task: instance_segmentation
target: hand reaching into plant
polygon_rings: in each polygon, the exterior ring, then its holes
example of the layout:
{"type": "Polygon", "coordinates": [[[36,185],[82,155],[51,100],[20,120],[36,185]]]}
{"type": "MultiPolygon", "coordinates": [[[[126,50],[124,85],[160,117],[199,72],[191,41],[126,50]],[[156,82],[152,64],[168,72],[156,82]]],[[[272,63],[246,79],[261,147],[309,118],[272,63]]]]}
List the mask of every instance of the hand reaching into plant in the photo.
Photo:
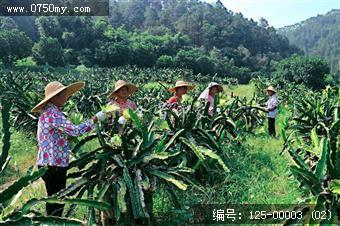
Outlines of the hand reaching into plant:
{"type": "Polygon", "coordinates": [[[92,118],[92,121],[93,119],[94,123],[106,121],[104,120],[107,119],[107,113],[102,112],[104,111],[99,111],[99,112],[95,114],[92,118]]]}

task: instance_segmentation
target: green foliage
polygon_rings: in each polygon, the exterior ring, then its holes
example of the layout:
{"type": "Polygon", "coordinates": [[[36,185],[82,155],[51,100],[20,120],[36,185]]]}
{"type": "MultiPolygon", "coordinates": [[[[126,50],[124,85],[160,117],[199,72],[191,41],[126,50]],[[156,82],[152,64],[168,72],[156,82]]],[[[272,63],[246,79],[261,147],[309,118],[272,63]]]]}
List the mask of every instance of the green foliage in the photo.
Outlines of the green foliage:
{"type": "MultiPolygon", "coordinates": [[[[101,67],[113,67],[127,65],[137,65],[141,67],[174,67],[187,68],[193,70],[194,74],[215,75],[222,78],[229,77],[238,78],[241,83],[247,83],[252,76],[252,71],[261,70],[271,72],[276,62],[299,51],[294,47],[290,46],[286,38],[277,34],[274,28],[265,26],[263,21],[259,24],[252,20],[248,20],[240,14],[235,14],[224,7],[222,3],[210,4],[198,1],[180,0],[167,1],[167,4],[157,0],[149,1],[126,1],[120,0],[111,5],[112,13],[109,18],[75,17],[28,17],[24,19],[14,19],[6,18],[2,19],[4,28],[8,29],[17,27],[25,32],[35,43],[32,56],[38,65],[48,64],[53,66],[76,65],[82,64],[88,67],[96,66],[101,67]]],[[[0,36],[0,51],[5,56],[11,55],[6,51],[13,45],[8,43],[9,39],[0,36]]],[[[16,60],[4,57],[3,62],[16,60]]],[[[24,48],[16,48],[22,52],[24,48]]],[[[17,59],[23,58],[22,53],[17,59]]]]}
{"type": "Polygon", "coordinates": [[[25,33],[16,29],[11,29],[13,30],[1,30],[0,33],[0,60],[5,64],[11,64],[15,62],[16,60],[24,58],[30,55],[31,54],[32,42],[27,36],[25,33]]]}
{"type": "Polygon", "coordinates": [[[10,147],[10,127],[9,120],[11,104],[4,100],[2,100],[1,103],[2,126],[2,144],[3,142],[2,150],[0,158],[0,175],[2,174],[8,164],[8,163],[10,160],[9,156],[8,155],[10,147]]]}
{"type": "MultiPolygon", "coordinates": [[[[304,97],[298,106],[294,115],[294,120],[288,128],[283,128],[282,133],[284,140],[284,146],[283,151],[287,151],[296,165],[290,166],[292,174],[298,179],[300,183],[308,192],[308,201],[315,204],[317,209],[326,210],[335,213],[339,204],[339,195],[337,191],[337,184],[340,177],[339,158],[340,160],[339,149],[339,141],[340,123],[338,114],[339,110],[339,87],[334,88],[328,87],[321,94],[317,94],[313,97],[304,97]],[[286,129],[293,130],[287,135],[286,129]]],[[[334,215],[331,219],[323,220],[319,223],[336,223],[337,219],[334,215]]],[[[310,218],[310,223],[315,223],[314,219],[310,218]]]]}
{"type": "Polygon", "coordinates": [[[34,60],[39,64],[48,64],[52,66],[62,66],[64,65],[63,52],[62,48],[60,44],[56,38],[45,36],[44,36],[40,38],[39,42],[35,43],[32,49],[32,55],[34,60]]]}
{"type": "Polygon", "coordinates": [[[325,61],[320,58],[316,57],[306,57],[295,55],[287,59],[283,60],[278,64],[274,75],[277,79],[286,80],[289,82],[293,82],[299,84],[304,84],[308,87],[315,89],[320,89],[324,88],[325,84],[325,77],[330,71],[329,67],[325,61]]]}
{"type": "MultiPolygon", "coordinates": [[[[201,112],[192,103],[180,112],[168,111],[166,118],[170,128],[161,129],[156,126],[155,121],[147,120],[148,111],[144,113],[143,119],[135,112],[129,109],[123,114],[129,123],[120,126],[120,135],[114,133],[117,123],[111,128],[105,128],[98,124],[97,135],[90,135],[82,141],[73,150],[77,160],[70,163],[70,168],[77,168],[81,171],[68,175],[75,180],[69,187],[58,193],[56,197],[76,196],[80,198],[84,193],[83,191],[91,192],[95,190],[100,192],[92,197],[112,197],[106,200],[114,206],[114,215],[110,216],[117,222],[132,222],[136,219],[152,219],[152,201],[153,193],[160,187],[171,189],[187,190],[190,184],[197,188],[202,184],[208,183],[217,179],[216,174],[220,168],[224,173],[230,172],[226,164],[227,159],[221,156],[227,152],[222,143],[227,139],[234,139],[236,130],[235,125],[222,114],[215,117],[209,117],[207,111],[201,112]],[[101,147],[78,154],[78,150],[88,142],[98,138],[101,147]],[[113,190],[114,196],[109,196],[113,190]]],[[[172,197],[176,200],[176,196],[172,193],[172,197]]],[[[146,107],[151,108],[152,102],[146,107]]]]}

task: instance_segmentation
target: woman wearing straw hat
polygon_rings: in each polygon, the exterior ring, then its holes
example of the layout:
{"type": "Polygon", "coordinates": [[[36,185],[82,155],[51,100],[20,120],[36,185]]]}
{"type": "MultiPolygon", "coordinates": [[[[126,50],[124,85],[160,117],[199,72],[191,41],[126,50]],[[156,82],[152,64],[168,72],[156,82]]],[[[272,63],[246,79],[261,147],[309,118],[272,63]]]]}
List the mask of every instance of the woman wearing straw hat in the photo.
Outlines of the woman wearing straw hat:
{"type": "Polygon", "coordinates": [[[167,100],[167,107],[170,109],[174,109],[179,110],[179,104],[181,103],[183,95],[185,95],[186,94],[188,90],[192,90],[194,87],[194,86],[189,84],[189,83],[182,81],[177,81],[174,87],[169,88],[169,91],[175,94],[173,96],[167,100]]]}
{"type": "MultiPolygon", "coordinates": [[[[55,81],[48,84],[45,88],[45,98],[32,109],[32,112],[41,112],[38,121],[37,139],[39,148],[38,152],[37,163],[38,167],[47,167],[47,171],[42,178],[44,180],[48,196],[50,196],[66,187],[66,179],[67,169],[69,162],[69,155],[68,136],[74,137],[79,136],[93,129],[94,129],[94,123],[105,120],[105,115],[103,112],[99,112],[89,120],[79,125],[75,125],[64,116],[61,109],[67,99],[84,86],[83,82],[74,83],[68,86],[65,86],[59,82],[55,81]]],[[[46,204],[47,214],[50,215],[61,216],[62,214],[64,205],[60,204],[46,204]]]]}
{"type": "MultiPolygon", "coordinates": [[[[113,91],[109,96],[110,100],[109,105],[113,105],[118,107],[118,113],[120,117],[119,116],[118,122],[121,126],[122,125],[126,123],[126,119],[122,116],[124,111],[127,109],[137,110],[137,105],[133,101],[129,99],[130,96],[136,92],[137,88],[134,84],[128,83],[123,80],[119,80],[115,83],[115,87],[113,91]]],[[[109,125],[112,126],[113,124],[113,116],[111,113],[109,121],[109,125]]],[[[122,128],[120,125],[118,128],[118,133],[122,133],[122,128]]]]}
{"type": "Polygon", "coordinates": [[[209,110],[209,115],[211,115],[212,117],[214,110],[214,98],[216,94],[223,91],[223,87],[217,83],[216,82],[213,82],[209,83],[207,88],[200,94],[199,99],[203,100],[210,103],[209,110]]]}
{"type": "Polygon", "coordinates": [[[130,109],[135,110],[137,109],[137,105],[131,100],[128,98],[132,95],[137,91],[137,87],[134,84],[128,83],[123,80],[119,80],[115,83],[115,87],[113,91],[109,96],[110,100],[109,104],[118,106],[119,108],[118,112],[121,117],[125,109],[130,109]]]}
{"type": "MultiPolygon", "coordinates": [[[[122,125],[126,123],[126,119],[123,116],[123,112],[127,109],[137,110],[137,105],[131,100],[128,98],[132,95],[137,91],[137,87],[133,84],[127,82],[123,80],[118,80],[115,84],[114,90],[110,93],[109,98],[111,99],[108,105],[113,105],[118,107],[118,114],[120,117],[118,121],[119,125],[122,125]]],[[[114,220],[114,214],[113,209],[111,209],[107,211],[100,211],[101,221],[103,225],[113,225],[114,220]]],[[[111,195],[107,193],[103,199],[109,203],[111,202],[111,195]]],[[[112,126],[113,124],[113,115],[110,115],[109,121],[109,125],[112,126]]],[[[123,131],[121,126],[118,126],[118,132],[120,135],[123,131]]]]}
{"type": "Polygon", "coordinates": [[[267,114],[268,120],[268,130],[270,135],[274,136],[276,135],[275,126],[275,118],[277,114],[278,110],[278,99],[276,95],[276,91],[274,87],[273,86],[269,86],[266,90],[269,97],[268,101],[266,103],[266,109],[268,112],[268,116],[267,114]]]}

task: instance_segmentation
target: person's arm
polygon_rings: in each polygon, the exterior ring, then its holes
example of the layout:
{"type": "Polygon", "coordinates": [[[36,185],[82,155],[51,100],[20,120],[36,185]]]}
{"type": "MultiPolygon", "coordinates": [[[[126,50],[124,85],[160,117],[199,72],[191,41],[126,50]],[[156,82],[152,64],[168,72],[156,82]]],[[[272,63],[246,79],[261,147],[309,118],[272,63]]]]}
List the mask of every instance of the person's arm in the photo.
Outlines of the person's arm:
{"type": "Polygon", "coordinates": [[[178,103],[176,98],[175,97],[171,97],[166,103],[166,107],[170,109],[178,108],[178,103]]]}
{"type": "Polygon", "coordinates": [[[177,99],[174,97],[172,97],[168,99],[167,102],[168,104],[172,104],[177,102],[177,99]]]}
{"type": "Polygon", "coordinates": [[[132,110],[137,110],[137,106],[135,102],[131,101],[131,106],[132,110]]]}
{"type": "Polygon", "coordinates": [[[85,133],[94,129],[94,125],[95,121],[97,121],[96,117],[81,124],[77,125],[75,125],[62,114],[58,113],[53,113],[53,117],[50,118],[51,126],[61,131],[66,133],[68,135],[74,137],[79,136],[85,133]]]}
{"type": "Polygon", "coordinates": [[[275,111],[273,110],[277,109],[278,105],[278,101],[277,98],[273,98],[272,101],[271,99],[268,105],[268,111],[275,111]]]}

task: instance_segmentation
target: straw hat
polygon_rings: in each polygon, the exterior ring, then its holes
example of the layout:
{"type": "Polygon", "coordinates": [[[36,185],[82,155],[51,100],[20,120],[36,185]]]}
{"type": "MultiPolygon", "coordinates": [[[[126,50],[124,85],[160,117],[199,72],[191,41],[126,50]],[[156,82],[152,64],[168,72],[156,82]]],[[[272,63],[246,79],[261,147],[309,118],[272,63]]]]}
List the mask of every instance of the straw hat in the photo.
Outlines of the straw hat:
{"type": "Polygon", "coordinates": [[[169,88],[168,90],[171,92],[175,92],[176,90],[176,88],[181,87],[187,87],[188,90],[192,90],[194,87],[194,86],[189,84],[189,83],[182,81],[177,81],[174,87],[169,88]]]}
{"type": "Polygon", "coordinates": [[[111,97],[116,96],[116,92],[121,88],[125,86],[128,87],[129,96],[136,92],[137,88],[134,84],[128,83],[127,83],[123,80],[119,80],[115,83],[115,87],[114,90],[109,96],[109,98],[113,98],[111,97]]]}
{"type": "Polygon", "coordinates": [[[54,81],[50,83],[45,87],[45,98],[39,103],[30,111],[34,112],[38,112],[42,110],[50,99],[51,99],[55,96],[63,91],[65,91],[67,97],[71,96],[73,94],[83,88],[85,84],[84,82],[77,82],[67,86],[65,86],[59,82],[55,81],[54,81]]]}
{"type": "Polygon", "coordinates": [[[276,89],[272,86],[270,86],[265,90],[267,91],[271,91],[275,93],[276,93],[276,89]]]}
{"type": "Polygon", "coordinates": [[[208,87],[209,89],[216,86],[218,88],[218,92],[222,92],[223,91],[223,87],[217,83],[216,82],[212,82],[208,84],[208,87]]]}
{"type": "Polygon", "coordinates": [[[218,92],[222,92],[223,91],[223,87],[217,83],[215,82],[210,82],[205,90],[200,94],[199,99],[206,99],[206,101],[209,97],[210,90],[212,87],[216,87],[218,88],[218,92]]]}

